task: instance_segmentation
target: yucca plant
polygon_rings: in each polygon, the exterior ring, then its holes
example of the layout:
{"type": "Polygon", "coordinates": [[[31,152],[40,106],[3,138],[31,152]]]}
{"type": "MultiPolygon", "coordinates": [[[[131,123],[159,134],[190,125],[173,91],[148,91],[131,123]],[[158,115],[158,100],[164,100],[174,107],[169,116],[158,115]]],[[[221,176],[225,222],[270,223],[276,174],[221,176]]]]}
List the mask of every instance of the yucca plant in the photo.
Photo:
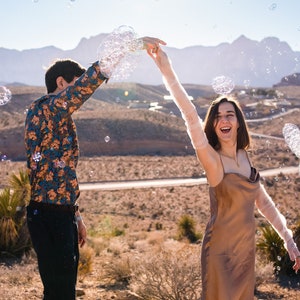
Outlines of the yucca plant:
{"type": "Polygon", "coordinates": [[[26,213],[26,205],[29,203],[30,199],[30,188],[31,190],[29,179],[27,172],[21,170],[20,169],[18,174],[12,174],[9,181],[10,185],[14,192],[15,197],[19,199],[19,202],[15,216],[15,221],[19,223],[23,221],[21,220],[25,217],[26,213]]]}
{"type": "Polygon", "coordinates": [[[1,230],[0,239],[0,251],[9,251],[13,247],[16,242],[18,235],[16,222],[14,221],[14,217],[16,213],[18,204],[19,204],[19,199],[12,194],[10,188],[5,188],[0,194],[0,232],[1,230]]]}
{"type": "Polygon", "coordinates": [[[31,244],[26,222],[26,205],[28,204],[30,196],[30,188],[28,176],[25,172],[19,171],[18,175],[12,173],[10,180],[10,187],[4,188],[0,195],[0,255],[6,255],[19,256],[31,248],[31,244]]]}
{"type": "Polygon", "coordinates": [[[16,194],[14,194],[12,190],[9,188],[4,188],[0,194],[0,217],[11,217],[13,218],[18,208],[17,208],[19,204],[19,200],[16,194]]]}
{"type": "Polygon", "coordinates": [[[20,169],[18,174],[12,174],[9,181],[11,187],[18,196],[19,196],[20,200],[20,205],[27,205],[30,199],[30,184],[28,175],[26,171],[21,170],[20,169]]]}
{"type": "Polygon", "coordinates": [[[200,233],[196,232],[196,223],[194,219],[189,215],[183,215],[180,219],[178,223],[178,236],[179,240],[186,238],[187,239],[192,243],[195,243],[202,238],[202,235],[200,233]]]}
{"type": "Polygon", "coordinates": [[[296,227],[294,231],[294,239],[297,245],[298,249],[300,249],[300,221],[299,221],[296,226],[296,227]]]}
{"type": "Polygon", "coordinates": [[[284,242],[273,228],[271,225],[260,226],[261,235],[257,242],[257,249],[263,253],[266,256],[267,260],[273,263],[273,269],[275,275],[296,275],[292,268],[293,262],[290,261],[289,256],[284,246],[284,242]]]}

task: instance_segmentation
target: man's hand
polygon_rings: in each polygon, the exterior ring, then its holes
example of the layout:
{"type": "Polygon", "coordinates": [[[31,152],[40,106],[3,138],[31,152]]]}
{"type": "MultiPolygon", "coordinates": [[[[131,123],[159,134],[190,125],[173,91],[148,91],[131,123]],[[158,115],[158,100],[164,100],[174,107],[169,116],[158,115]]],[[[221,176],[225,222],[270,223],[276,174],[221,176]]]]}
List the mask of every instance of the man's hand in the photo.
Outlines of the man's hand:
{"type": "Polygon", "coordinates": [[[80,247],[83,247],[86,242],[87,236],[87,232],[85,224],[84,224],[82,219],[77,223],[78,229],[78,243],[80,247]]]}

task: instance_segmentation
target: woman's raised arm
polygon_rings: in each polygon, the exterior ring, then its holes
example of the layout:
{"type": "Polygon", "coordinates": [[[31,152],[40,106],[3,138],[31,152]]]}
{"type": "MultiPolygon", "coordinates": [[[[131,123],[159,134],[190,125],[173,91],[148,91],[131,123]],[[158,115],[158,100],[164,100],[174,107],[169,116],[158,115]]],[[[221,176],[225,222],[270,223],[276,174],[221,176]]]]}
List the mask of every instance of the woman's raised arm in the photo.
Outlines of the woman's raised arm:
{"type": "Polygon", "coordinates": [[[208,180],[211,185],[218,183],[223,176],[223,170],[220,166],[221,162],[218,154],[209,144],[205,133],[203,129],[202,121],[198,114],[194,105],[190,100],[187,93],[179,80],[166,53],[159,47],[148,50],[148,53],[152,58],[162,73],[163,80],[167,89],[173,97],[175,103],[179,109],[185,122],[190,139],[199,160],[206,172],[208,180]]]}

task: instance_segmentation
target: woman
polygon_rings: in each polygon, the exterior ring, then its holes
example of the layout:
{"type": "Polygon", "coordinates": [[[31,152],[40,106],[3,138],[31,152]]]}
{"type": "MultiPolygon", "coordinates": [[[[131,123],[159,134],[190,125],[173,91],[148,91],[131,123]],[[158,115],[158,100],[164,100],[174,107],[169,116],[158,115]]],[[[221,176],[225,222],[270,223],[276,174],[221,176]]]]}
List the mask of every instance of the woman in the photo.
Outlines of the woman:
{"type": "Polygon", "coordinates": [[[199,161],[204,167],[209,185],[209,189],[211,216],[207,225],[203,241],[201,256],[202,270],[202,300],[249,300],[254,298],[255,271],[255,228],[254,209],[255,205],[276,230],[284,241],[291,260],[295,261],[293,268],[296,272],[300,269],[300,253],[293,239],[291,231],[287,228],[285,219],[276,208],[272,200],[260,182],[259,174],[252,165],[246,151],[250,144],[250,138],[243,114],[239,105],[236,101],[228,97],[221,97],[212,102],[207,114],[204,124],[204,128],[195,108],[189,99],[186,92],[180,83],[165,52],[159,46],[154,49],[148,50],[148,54],[152,57],[160,70],[167,88],[173,96],[187,126],[187,130],[199,161]]]}

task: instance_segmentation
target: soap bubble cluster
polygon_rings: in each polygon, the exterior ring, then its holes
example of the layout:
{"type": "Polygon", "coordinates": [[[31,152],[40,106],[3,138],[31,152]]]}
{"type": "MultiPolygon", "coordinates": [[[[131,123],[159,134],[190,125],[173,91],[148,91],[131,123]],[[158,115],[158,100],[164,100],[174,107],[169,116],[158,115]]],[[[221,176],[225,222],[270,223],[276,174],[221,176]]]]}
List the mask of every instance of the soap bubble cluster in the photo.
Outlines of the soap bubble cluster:
{"type": "Polygon", "coordinates": [[[32,157],[33,161],[38,162],[41,160],[42,156],[40,152],[37,152],[33,153],[32,157]]]}
{"type": "Polygon", "coordinates": [[[139,56],[137,50],[143,49],[143,43],[142,39],[139,39],[137,34],[131,26],[122,25],[116,29],[105,38],[102,42],[98,48],[97,53],[98,59],[102,74],[108,78],[115,80],[123,80],[127,78],[137,66],[137,59],[139,56]]]}
{"type": "Polygon", "coordinates": [[[0,86],[0,105],[4,105],[8,103],[11,99],[12,98],[12,94],[10,90],[4,86],[0,86]]]}
{"type": "Polygon", "coordinates": [[[234,81],[229,77],[225,76],[221,75],[223,76],[218,76],[213,79],[212,82],[212,87],[217,94],[224,95],[230,94],[232,90],[233,90],[235,86],[234,81]]]}
{"type": "Polygon", "coordinates": [[[300,130],[297,125],[290,123],[286,123],[283,128],[282,132],[286,143],[294,154],[299,158],[300,158],[300,130]]]}
{"type": "Polygon", "coordinates": [[[1,162],[9,160],[8,159],[6,154],[2,154],[0,151],[0,160],[1,162]]]}

